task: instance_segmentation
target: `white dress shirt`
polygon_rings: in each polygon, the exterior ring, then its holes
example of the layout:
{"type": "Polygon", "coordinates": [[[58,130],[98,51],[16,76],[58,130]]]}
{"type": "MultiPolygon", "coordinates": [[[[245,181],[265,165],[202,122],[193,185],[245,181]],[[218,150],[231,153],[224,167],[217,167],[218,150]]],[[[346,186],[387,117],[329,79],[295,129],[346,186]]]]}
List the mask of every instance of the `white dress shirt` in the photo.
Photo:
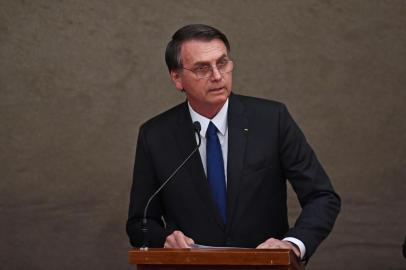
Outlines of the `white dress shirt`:
{"type": "MultiPolygon", "coordinates": [[[[193,122],[197,121],[200,122],[201,128],[200,132],[201,138],[201,144],[199,150],[204,170],[207,177],[207,171],[206,148],[206,131],[211,120],[218,130],[217,134],[218,136],[222,151],[223,160],[224,164],[224,172],[227,186],[227,168],[228,146],[228,126],[227,122],[228,102],[228,98],[226,102],[220,111],[216,115],[213,119],[206,118],[193,110],[193,109],[188,102],[189,109],[191,116],[193,122]]],[[[197,134],[195,139],[198,140],[197,134]]]]}
{"type": "MultiPolygon", "coordinates": [[[[189,111],[193,122],[197,121],[200,123],[201,127],[200,133],[201,137],[201,144],[199,150],[204,170],[207,176],[206,146],[206,133],[210,120],[216,126],[218,130],[217,134],[221,145],[222,152],[224,165],[226,185],[227,187],[227,171],[228,149],[228,126],[227,117],[229,100],[227,100],[221,109],[214,118],[210,119],[203,116],[198,113],[191,107],[190,103],[188,103],[189,111]]],[[[302,241],[296,238],[292,237],[287,237],[282,240],[291,242],[297,246],[300,251],[300,256],[302,260],[306,250],[304,245],[302,241]]],[[[196,139],[198,142],[198,137],[196,134],[196,139]]]]}

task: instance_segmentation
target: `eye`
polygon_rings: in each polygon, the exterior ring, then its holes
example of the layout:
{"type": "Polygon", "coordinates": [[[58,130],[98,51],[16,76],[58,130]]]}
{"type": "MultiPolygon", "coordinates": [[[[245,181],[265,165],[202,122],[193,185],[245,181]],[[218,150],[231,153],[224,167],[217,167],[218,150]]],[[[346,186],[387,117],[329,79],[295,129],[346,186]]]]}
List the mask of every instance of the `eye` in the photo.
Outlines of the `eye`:
{"type": "Polygon", "coordinates": [[[205,72],[209,70],[210,68],[210,66],[206,65],[201,65],[203,66],[199,66],[195,68],[195,71],[198,72],[205,72]]]}
{"type": "Polygon", "coordinates": [[[229,60],[225,58],[221,59],[218,63],[218,66],[224,66],[228,64],[229,60]]]}

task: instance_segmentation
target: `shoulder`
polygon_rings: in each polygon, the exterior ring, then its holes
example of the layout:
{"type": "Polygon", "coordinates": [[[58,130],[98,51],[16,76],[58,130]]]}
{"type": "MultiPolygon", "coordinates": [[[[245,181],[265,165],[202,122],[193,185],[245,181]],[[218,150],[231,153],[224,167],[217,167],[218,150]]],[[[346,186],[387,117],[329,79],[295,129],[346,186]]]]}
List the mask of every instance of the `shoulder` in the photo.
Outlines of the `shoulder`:
{"type": "Polygon", "coordinates": [[[231,103],[239,103],[241,104],[236,106],[242,106],[245,112],[250,114],[259,115],[268,115],[268,116],[272,115],[277,116],[281,113],[287,112],[286,106],[282,103],[278,101],[263,98],[234,94],[230,97],[231,103]]]}
{"type": "Polygon", "coordinates": [[[148,120],[141,125],[140,130],[146,131],[159,132],[164,132],[174,128],[175,124],[180,120],[186,117],[188,112],[187,103],[183,102],[159,114],[148,120]]]}

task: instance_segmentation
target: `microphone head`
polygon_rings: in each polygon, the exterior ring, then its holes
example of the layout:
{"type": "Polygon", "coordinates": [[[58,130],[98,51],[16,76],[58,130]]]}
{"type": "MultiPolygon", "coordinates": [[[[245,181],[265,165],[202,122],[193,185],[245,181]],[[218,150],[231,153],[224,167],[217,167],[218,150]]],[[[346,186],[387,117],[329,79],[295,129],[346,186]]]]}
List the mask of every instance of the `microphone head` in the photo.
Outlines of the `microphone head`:
{"type": "Polygon", "coordinates": [[[201,125],[200,122],[196,121],[193,123],[194,129],[197,133],[200,133],[201,129],[201,125]]]}

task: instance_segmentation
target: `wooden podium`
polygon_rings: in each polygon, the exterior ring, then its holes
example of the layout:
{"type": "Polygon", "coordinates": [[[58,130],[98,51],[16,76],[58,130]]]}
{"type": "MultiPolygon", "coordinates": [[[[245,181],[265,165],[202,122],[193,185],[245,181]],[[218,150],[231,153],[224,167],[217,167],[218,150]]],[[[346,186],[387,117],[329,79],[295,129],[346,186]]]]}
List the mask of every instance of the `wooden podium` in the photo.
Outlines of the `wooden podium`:
{"type": "Polygon", "coordinates": [[[129,264],[136,264],[138,270],[158,270],[197,269],[204,270],[230,269],[249,270],[253,269],[272,270],[304,270],[304,266],[299,261],[292,251],[285,249],[193,249],[178,249],[156,248],[151,248],[145,251],[135,248],[129,250],[129,264]]]}

